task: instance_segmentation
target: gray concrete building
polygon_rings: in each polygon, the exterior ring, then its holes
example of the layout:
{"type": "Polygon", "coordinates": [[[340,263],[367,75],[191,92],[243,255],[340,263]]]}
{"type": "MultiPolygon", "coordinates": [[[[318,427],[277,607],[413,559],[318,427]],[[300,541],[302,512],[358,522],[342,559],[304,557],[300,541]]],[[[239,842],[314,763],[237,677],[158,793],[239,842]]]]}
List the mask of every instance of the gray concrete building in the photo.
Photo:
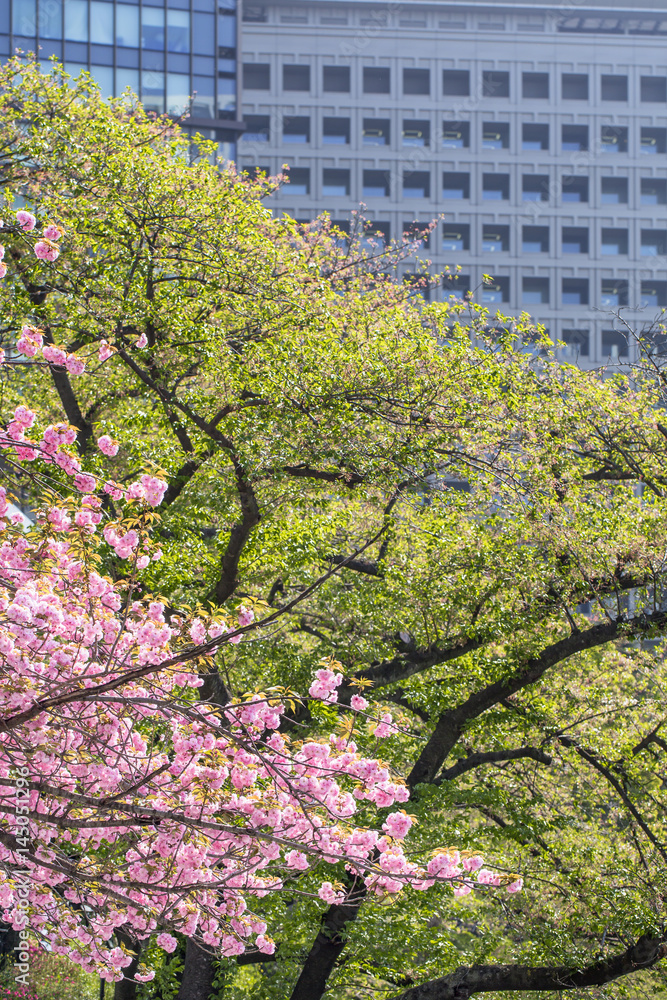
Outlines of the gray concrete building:
{"type": "Polygon", "coordinates": [[[666,0],[643,0],[641,9],[614,2],[457,3],[446,0],[245,0],[240,41],[243,65],[242,112],[247,128],[237,147],[240,167],[277,172],[284,162],[291,166],[291,182],[275,198],[275,209],[307,221],[323,210],[340,222],[362,201],[374,228],[399,239],[412,224],[443,216],[424,251],[438,273],[447,265],[461,265],[461,277],[434,292],[438,298],[475,289],[476,298],[505,313],[529,312],[569,347],[563,353],[588,365],[629,356],[622,322],[612,314],[620,307],[632,327],[649,323],[667,303],[667,10],[666,0]],[[482,287],[482,274],[492,274],[494,283],[482,287]]]}

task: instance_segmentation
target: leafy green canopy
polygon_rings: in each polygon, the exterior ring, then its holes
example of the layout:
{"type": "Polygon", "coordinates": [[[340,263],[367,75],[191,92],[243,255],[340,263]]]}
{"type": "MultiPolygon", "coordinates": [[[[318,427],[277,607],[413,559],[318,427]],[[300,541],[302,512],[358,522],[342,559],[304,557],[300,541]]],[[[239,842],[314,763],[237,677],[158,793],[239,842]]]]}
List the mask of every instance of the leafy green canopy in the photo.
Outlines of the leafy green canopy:
{"type": "MultiPolygon", "coordinates": [[[[281,627],[218,658],[206,690],[217,697],[273,682],[303,689],[324,657],[343,665],[343,702],[357,689],[391,708],[402,729],[383,752],[412,787],[420,850],[473,842],[506,868],[526,874],[526,894],[501,905],[482,894],[456,902],[448,895],[398,899],[390,909],[353,897],[342,910],[286,899],[265,904],[283,930],[276,962],[224,971],[223,997],[306,998],[405,995],[436,998],[540,990],[598,988],[597,996],[658,995],[662,980],[657,969],[605,987],[602,983],[655,964],[662,954],[665,884],[664,713],[663,598],[667,525],[664,428],[657,418],[662,380],[650,369],[608,378],[558,365],[533,342],[529,316],[512,323],[467,301],[418,306],[394,273],[410,246],[375,253],[337,242],[326,219],[305,227],[270,214],[271,180],[252,181],[212,163],[210,146],[193,147],[170,122],[153,122],[128,98],[103,103],[93,85],[12,61],[0,71],[0,166],[6,217],[21,204],[65,230],[58,267],[46,282],[43,265],[17,243],[8,248],[9,272],[1,286],[3,343],[10,352],[23,323],[42,329],[45,341],[86,358],[87,373],[75,377],[56,364],[13,365],[2,382],[3,417],[19,402],[77,426],[84,468],[125,481],[146,469],[163,470],[170,485],[161,508],[164,559],[154,565],[151,585],[171,601],[285,605],[319,580],[321,584],[283,617],[281,627]],[[106,458],[94,443],[103,434],[120,442],[118,456],[106,458]],[[110,359],[97,360],[102,341],[114,348],[110,359]]],[[[299,725],[329,724],[336,709],[319,705],[299,725]]],[[[373,746],[372,734],[359,732],[361,745],[373,746]]]]}

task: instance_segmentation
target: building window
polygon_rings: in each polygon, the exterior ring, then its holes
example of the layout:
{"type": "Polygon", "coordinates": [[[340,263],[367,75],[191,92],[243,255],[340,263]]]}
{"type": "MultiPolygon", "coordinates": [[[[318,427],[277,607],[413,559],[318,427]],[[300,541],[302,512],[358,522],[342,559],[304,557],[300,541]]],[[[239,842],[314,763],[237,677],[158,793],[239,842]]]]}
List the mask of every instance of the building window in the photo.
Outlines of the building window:
{"type": "Polygon", "coordinates": [[[323,117],[323,134],[322,136],[323,144],[349,144],[350,140],[350,118],[323,117]]]}
{"type": "Polygon", "coordinates": [[[350,193],[350,169],[338,169],[324,168],[323,175],[322,192],[323,196],[349,197],[350,193]]]}
{"type": "Polygon", "coordinates": [[[497,304],[509,302],[510,296],[510,281],[509,277],[503,276],[492,276],[488,282],[484,282],[482,288],[481,299],[482,303],[489,304],[497,304]]]}
{"type": "Polygon", "coordinates": [[[640,134],[640,154],[665,154],[667,147],[667,130],[663,128],[654,128],[642,127],[640,134]]]}
{"type": "Polygon", "coordinates": [[[310,66],[306,65],[298,65],[288,64],[283,66],[283,91],[301,91],[306,92],[310,90],[310,66]]]}
{"type": "Polygon", "coordinates": [[[390,120],[365,118],[362,123],[362,145],[371,145],[388,146],[390,142],[390,120]]]}
{"type": "Polygon", "coordinates": [[[576,151],[586,151],[589,147],[589,139],[588,126],[582,125],[570,125],[564,124],[562,128],[561,148],[563,152],[576,151]]]}
{"type": "Polygon", "coordinates": [[[310,168],[302,168],[292,167],[289,171],[289,185],[284,189],[287,194],[302,195],[310,195],[310,168]]]}
{"type": "Polygon", "coordinates": [[[443,95],[448,96],[468,96],[470,93],[470,74],[469,70],[448,70],[446,68],[443,72],[443,95]]]}
{"type": "MultiPolygon", "coordinates": [[[[192,18],[192,47],[195,54],[215,56],[215,20],[213,14],[203,13],[195,11],[192,18]]],[[[195,68],[198,66],[195,61],[195,68]]]]}
{"type": "MultiPolygon", "coordinates": [[[[139,48],[139,8],[126,4],[116,4],[116,46],[139,48]]],[[[65,24],[66,38],[78,41],[86,41],[88,37],[87,22],[87,5],[85,0],[76,0],[65,5],[65,24]]]]}
{"type": "Polygon", "coordinates": [[[655,281],[646,281],[641,283],[641,307],[663,307],[667,305],[667,282],[655,281]]]}
{"type": "Polygon", "coordinates": [[[346,66],[323,66],[323,92],[350,93],[350,67],[346,66]]]}
{"type": "Polygon", "coordinates": [[[561,83],[562,97],[565,100],[588,100],[589,96],[589,78],[587,74],[562,73],[561,83]]]}
{"type": "Polygon", "coordinates": [[[412,171],[403,174],[403,196],[411,198],[430,198],[430,173],[423,171],[412,171]]]}
{"type": "Polygon", "coordinates": [[[628,251],[628,229],[604,228],[601,231],[601,255],[627,255],[628,251]]]}
{"type": "Polygon", "coordinates": [[[589,251],[589,234],[587,228],[575,227],[563,227],[562,232],[562,253],[567,254],[587,254],[589,251]]]}
{"type": "Polygon", "coordinates": [[[522,77],[522,95],[524,99],[549,99],[549,77],[548,73],[523,72],[522,77]]]}
{"type": "Polygon", "coordinates": [[[482,200],[508,200],[510,189],[510,179],[509,175],[499,174],[483,174],[482,181],[482,200]]]}
{"type": "Polygon", "coordinates": [[[430,95],[430,71],[427,69],[403,68],[403,95],[430,95]]]}
{"type": "MultiPolygon", "coordinates": [[[[167,51],[177,53],[190,53],[190,15],[188,11],[167,9],[167,51]]],[[[229,20],[234,22],[234,37],[231,48],[235,48],[235,18],[225,18],[225,20],[229,20]]]]}
{"type": "Polygon", "coordinates": [[[509,226],[488,224],[483,226],[482,239],[482,252],[509,252],[510,246],[510,239],[509,226]]]}
{"type": "Polygon", "coordinates": [[[522,253],[549,253],[549,231],[548,227],[524,226],[522,232],[522,253]]]}
{"type": "Polygon", "coordinates": [[[164,113],[164,104],[165,88],[164,73],[153,71],[143,71],[141,75],[141,98],[146,110],[160,114],[164,113]]]}
{"type": "Polygon", "coordinates": [[[366,224],[364,235],[361,242],[363,247],[373,250],[380,246],[387,246],[390,241],[390,223],[373,221],[366,224]]]}
{"type": "Polygon", "coordinates": [[[628,99],[628,78],[624,75],[603,75],[601,77],[601,99],[604,101],[621,101],[626,102],[628,99]]]}
{"type": "Polygon", "coordinates": [[[469,122],[443,122],[442,144],[443,148],[468,148],[470,144],[470,126],[469,122]]]}
{"type": "Polygon", "coordinates": [[[647,230],[641,229],[641,246],[640,250],[641,256],[661,256],[665,254],[667,246],[667,231],[661,230],[647,230]]]}
{"type": "Polygon", "coordinates": [[[647,178],[642,178],[640,190],[640,203],[646,205],[660,205],[667,204],[667,181],[663,179],[647,178]]]}
{"type": "Polygon", "coordinates": [[[310,117],[290,117],[283,119],[283,143],[310,143],[310,117]]]}
{"type": "Polygon", "coordinates": [[[467,173],[453,172],[443,172],[443,199],[469,199],[470,195],[470,175],[467,173]]]}
{"type": "Polygon", "coordinates": [[[363,197],[389,197],[389,176],[386,171],[376,170],[363,170],[363,186],[362,193],[363,197]]]}
{"type": "Polygon", "coordinates": [[[584,177],[571,175],[564,175],[561,180],[561,201],[564,203],[584,203],[589,201],[588,186],[589,188],[588,177],[584,177]]]}
{"type": "Polygon", "coordinates": [[[246,131],[240,135],[241,142],[257,142],[268,143],[270,138],[270,117],[267,115],[248,115],[245,117],[246,131]]]}
{"type": "Polygon", "coordinates": [[[403,120],[402,127],[402,142],[403,146],[409,146],[426,147],[430,145],[430,122],[423,120],[403,120]]]}
{"type": "Polygon", "coordinates": [[[489,98],[509,98],[510,94],[510,74],[506,71],[483,71],[482,76],[482,92],[484,97],[489,98]]]}
{"type": "Polygon", "coordinates": [[[523,123],[522,130],[522,148],[525,151],[542,150],[549,150],[549,124],[539,124],[523,123]]]}
{"type": "Polygon", "coordinates": [[[524,277],[522,284],[522,305],[549,304],[549,277],[524,277]]]}
{"type": "Polygon", "coordinates": [[[628,305],[628,280],[602,279],[601,284],[601,306],[610,308],[628,305]]]}
{"type": "Polygon", "coordinates": [[[363,67],[363,92],[369,94],[390,94],[390,69],[383,67],[363,67]]]}
{"type": "Polygon", "coordinates": [[[253,4],[244,4],[242,20],[248,23],[266,23],[268,20],[268,16],[266,7],[253,4]]]}
{"type": "Polygon", "coordinates": [[[463,300],[470,294],[470,275],[458,273],[456,274],[446,275],[443,279],[443,288],[445,297],[454,298],[459,300],[463,300]]]}
{"type": "Polygon", "coordinates": [[[577,329],[563,329],[561,338],[565,343],[567,356],[575,358],[579,356],[584,357],[588,357],[590,352],[590,338],[589,331],[577,329]]]}
{"type": "Polygon", "coordinates": [[[460,224],[456,225],[447,224],[443,227],[442,246],[442,251],[447,252],[468,251],[470,244],[470,226],[467,224],[460,224]]]}
{"type": "Polygon", "coordinates": [[[538,201],[545,202],[549,200],[549,177],[546,175],[524,175],[522,179],[522,201],[538,201]]]}
{"type": "Polygon", "coordinates": [[[583,305],[588,304],[589,298],[589,293],[588,289],[589,285],[588,279],[576,278],[562,278],[562,301],[563,305],[583,305]]]}
{"type": "Polygon", "coordinates": [[[601,204],[627,204],[628,200],[628,178],[604,177],[601,180],[601,204]]]}
{"type": "Polygon", "coordinates": [[[624,126],[617,126],[607,125],[601,127],[601,151],[607,153],[614,153],[627,152],[628,144],[628,129],[624,126]]]}
{"type": "Polygon", "coordinates": [[[243,85],[245,90],[262,90],[266,91],[270,90],[270,64],[243,64],[243,85]]]}
{"type": "Polygon", "coordinates": [[[651,103],[663,103],[667,102],[667,77],[662,77],[642,76],[640,82],[640,98],[642,102],[651,103]]]}
{"type": "Polygon", "coordinates": [[[509,123],[487,123],[483,123],[482,138],[482,148],[496,150],[501,149],[505,149],[509,147],[509,123]]]}
{"type": "Polygon", "coordinates": [[[612,330],[602,331],[602,353],[604,358],[609,358],[612,362],[618,360],[623,357],[629,358],[628,344],[624,335],[617,331],[612,330]]]}
{"type": "Polygon", "coordinates": [[[151,50],[164,51],[165,45],[165,14],[164,9],[143,6],[141,12],[141,48],[151,50]]]}
{"type": "MultiPolygon", "coordinates": [[[[215,118],[214,82],[212,78],[193,76],[193,90],[195,93],[193,98],[192,113],[194,117],[207,118],[215,118]]],[[[119,79],[118,81],[119,70],[117,68],[116,73],[116,83],[118,88],[119,79]]],[[[257,141],[265,141],[261,139],[257,141]]]]}

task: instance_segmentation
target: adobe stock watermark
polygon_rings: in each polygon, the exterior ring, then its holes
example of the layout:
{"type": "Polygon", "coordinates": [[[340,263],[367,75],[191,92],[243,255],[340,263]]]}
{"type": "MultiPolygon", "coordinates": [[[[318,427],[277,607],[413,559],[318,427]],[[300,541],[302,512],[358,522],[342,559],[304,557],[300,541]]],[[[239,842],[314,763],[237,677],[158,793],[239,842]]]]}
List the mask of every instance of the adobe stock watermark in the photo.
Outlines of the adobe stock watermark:
{"type": "MultiPolygon", "coordinates": [[[[30,964],[28,919],[29,897],[31,886],[31,870],[26,866],[15,871],[15,896],[17,900],[15,907],[19,914],[20,927],[18,929],[19,943],[15,946],[16,958],[14,965],[16,970],[15,981],[25,986],[29,985],[30,964]]],[[[15,851],[16,855],[27,855],[30,847],[29,820],[30,805],[29,800],[30,793],[28,780],[29,772],[28,768],[17,768],[15,774],[15,798],[14,809],[16,820],[16,831],[15,836],[17,847],[15,851]]]]}

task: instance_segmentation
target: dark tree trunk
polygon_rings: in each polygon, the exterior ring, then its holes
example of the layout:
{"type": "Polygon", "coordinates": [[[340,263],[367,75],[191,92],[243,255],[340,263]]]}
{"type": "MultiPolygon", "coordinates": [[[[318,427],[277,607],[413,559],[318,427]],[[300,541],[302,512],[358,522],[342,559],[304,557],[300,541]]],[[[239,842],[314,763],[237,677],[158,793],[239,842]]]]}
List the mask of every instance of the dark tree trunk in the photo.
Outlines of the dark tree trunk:
{"type": "Polygon", "coordinates": [[[364,888],[355,888],[348,897],[350,901],[340,905],[332,905],[323,916],[320,930],[302,968],[301,973],[289,1000],[316,1000],[323,995],[327,987],[327,981],[347,942],[345,931],[346,926],[355,920],[365,897],[364,888]]]}
{"type": "Polygon", "coordinates": [[[134,975],[138,967],[140,955],[140,946],[128,935],[125,932],[116,930],[116,936],[118,941],[130,950],[136,954],[130,965],[126,967],[123,971],[125,978],[119,982],[114,983],[114,1000],[136,1000],[137,996],[137,985],[133,980],[134,975]]]}
{"type": "Polygon", "coordinates": [[[187,941],[184,969],[177,1000],[210,1000],[215,975],[214,958],[209,952],[200,947],[194,939],[190,938],[187,941]]]}

